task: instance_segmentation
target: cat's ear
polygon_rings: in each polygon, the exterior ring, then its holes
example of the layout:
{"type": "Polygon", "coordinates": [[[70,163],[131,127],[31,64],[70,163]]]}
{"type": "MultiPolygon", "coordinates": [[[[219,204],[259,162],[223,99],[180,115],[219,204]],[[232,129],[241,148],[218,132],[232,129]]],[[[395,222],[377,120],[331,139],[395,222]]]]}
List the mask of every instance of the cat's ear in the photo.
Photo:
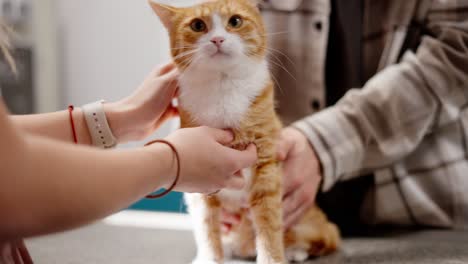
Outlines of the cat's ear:
{"type": "Polygon", "coordinates": [[[163,4],[157,3],[152,0],[149,0],[149,4],[150,4],[153,10],[158,16],[165,27],[169,30],[171,29],[173,25],[172,18],[175,14],[177,12],[177,8],[163,4]]]}

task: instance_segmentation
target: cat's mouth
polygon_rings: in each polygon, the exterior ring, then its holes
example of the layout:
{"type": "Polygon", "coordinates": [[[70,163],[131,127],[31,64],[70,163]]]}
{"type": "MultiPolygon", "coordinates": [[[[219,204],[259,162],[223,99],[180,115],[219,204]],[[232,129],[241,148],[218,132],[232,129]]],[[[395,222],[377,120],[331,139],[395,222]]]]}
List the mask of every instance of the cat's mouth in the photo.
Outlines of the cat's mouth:
{"type": "Polygon", "coordinates": [[[230,56],[230,54],[220,49],[217,50],[217,51],[213,53],[210,57],[214,58],[217,57],[225,57],[230,56]]]}

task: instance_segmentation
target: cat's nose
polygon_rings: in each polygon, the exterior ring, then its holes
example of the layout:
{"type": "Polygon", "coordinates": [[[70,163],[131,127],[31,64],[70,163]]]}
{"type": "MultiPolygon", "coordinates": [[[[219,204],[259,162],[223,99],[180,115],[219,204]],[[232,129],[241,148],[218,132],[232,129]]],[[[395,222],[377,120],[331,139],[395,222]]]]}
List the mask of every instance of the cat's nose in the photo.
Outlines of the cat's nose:
{"type": "Polygon", "coordinates": [[[211,42],[219,48],[220,48],[225,41],[226,39],[223,37],[213,37],[211,40],[211,42]]]}

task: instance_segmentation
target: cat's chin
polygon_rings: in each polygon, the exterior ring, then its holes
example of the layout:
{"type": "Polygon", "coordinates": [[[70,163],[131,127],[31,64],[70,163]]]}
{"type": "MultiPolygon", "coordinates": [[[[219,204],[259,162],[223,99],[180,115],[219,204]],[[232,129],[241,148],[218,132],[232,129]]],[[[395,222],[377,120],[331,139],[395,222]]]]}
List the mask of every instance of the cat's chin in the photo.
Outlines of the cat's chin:
{"type": "Polygon", "coordinates": [[[217,53],[213,55],[208,59],[208,60],[211,65],[212,66],[218,69],[223,70],[221,69],[227,70],[234,67],[238,66],[241,62],[240,60],[235,58],[236,57],[232,55],[227,53],[217,53]]]}
{"type": "Polygon", "coordinates": [[[229,75],[234,72],[236,72],[244,68],[248,65],[249,62],[238,59],[231,55],[223,54],[219,54],[212,57],[207,57],[204,61],[192,66],[191,69],[198,72],[202,72],[205,74],[225,74],[229,75]]]}
{"type": "Polygon", "coordinates": [[[223,51],[218,51],[214,53],[210,56],[212,59],[223,58],[231,58],[231,54],[223,51]]]}

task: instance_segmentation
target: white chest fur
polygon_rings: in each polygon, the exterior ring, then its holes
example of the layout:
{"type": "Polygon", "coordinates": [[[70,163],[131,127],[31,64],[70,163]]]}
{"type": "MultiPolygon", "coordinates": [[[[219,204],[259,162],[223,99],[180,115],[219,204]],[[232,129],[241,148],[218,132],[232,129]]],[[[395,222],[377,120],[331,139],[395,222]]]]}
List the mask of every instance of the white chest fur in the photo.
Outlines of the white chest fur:
{"type": "MultiPolygon", "coordinates": [[[[196,124],[219,128],[235,128],[239,126],[242,120],[252,103],[265,87],[270,78],[268,67],[266,61],[255,63],[244,63],[245,66],[231,71],[227,73],[217,72],[213,72],[213,68],[207,69],[202,67],[198,67],[193,69],[188,69],[181,76],[179,80],[180,86],[180,92],[179,101],[184,110],[188,111],[196,124]]],[[[247,182],[246,187],[241,191],[224,190],[219,194],[220,198],[225,201],[234,206],[241,206],[247,197],[252,175],[252,169],[245,169],[242,173],[247,182]]]]}
{"type": "Polygon", "coordinates": [[[184,110],[188,111],[196,124],[219,128],[237,128],[239,125],[252,103],[265,87],[269,79],[269,73],[266,61],[250,63],[226,72],[218,72],[201,67],[188,68],[179,78],[180,88],[180,94],[179,101],[184,110]]]}

